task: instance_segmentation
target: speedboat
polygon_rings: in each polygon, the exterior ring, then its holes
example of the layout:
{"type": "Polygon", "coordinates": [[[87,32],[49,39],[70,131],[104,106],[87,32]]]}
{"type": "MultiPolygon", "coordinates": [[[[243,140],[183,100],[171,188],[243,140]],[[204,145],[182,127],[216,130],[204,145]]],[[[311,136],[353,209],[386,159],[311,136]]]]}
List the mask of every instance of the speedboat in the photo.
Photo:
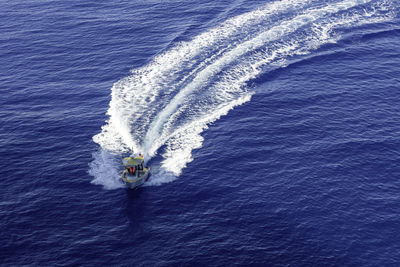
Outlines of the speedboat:
{"type": "Polygon", "coordinates": [[[149,177],[149,167],[143,167],[144,162],[144,158],[140,154],[140,156],[132,158],[133,157],[127,157],[123,158],[122,162],[123,162],[124,169],[122,173],[122,177],[121,177],[123,181],[129,188],[134,189],[142,185],[146,182],[149,177]]]}

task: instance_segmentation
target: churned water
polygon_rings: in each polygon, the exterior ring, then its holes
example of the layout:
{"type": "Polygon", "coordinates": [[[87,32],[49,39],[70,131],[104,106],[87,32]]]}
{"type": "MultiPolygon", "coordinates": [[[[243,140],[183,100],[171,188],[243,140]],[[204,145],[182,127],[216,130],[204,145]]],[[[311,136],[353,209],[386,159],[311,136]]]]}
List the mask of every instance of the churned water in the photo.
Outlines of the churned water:
{"type": "Polygon", "coordinates": [[[90,1],[1,1],[0,22],[0,104],[1,132],[0,265],[9,266],[31,265],[204,266],[398,266],[400,262],[400,104],[400,35],[399,2],[386,0],[301,1],[297,0],[265,1],[113,1],[109,3],[90,1]],[[143,152],[151,170],[151,177],[143,188],[127,190],[120,180],[121,158],[133,152],[143,152]]]}

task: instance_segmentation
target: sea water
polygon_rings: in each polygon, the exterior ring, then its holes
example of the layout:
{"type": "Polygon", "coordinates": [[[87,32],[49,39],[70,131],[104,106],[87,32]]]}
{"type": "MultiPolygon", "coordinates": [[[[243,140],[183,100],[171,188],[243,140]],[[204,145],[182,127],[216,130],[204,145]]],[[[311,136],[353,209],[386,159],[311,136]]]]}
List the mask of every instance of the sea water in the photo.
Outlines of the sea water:
{"type": "Polygon", "coordinates": [[[301,1],[297,0],[265,1],[114,1],[105,3],[92,1],[2,1],[0,19],[1,157],[0,218],[0,265],[9,266],[31,265],[204,266],[397,266],[400,261],[400,166],[400,47],[399,2],[386,0],[301,1]],[[151,170],[151,177],[144,186],[136,190],[126,189],[120,179],[122,157],[142,152],[151,170]]]}

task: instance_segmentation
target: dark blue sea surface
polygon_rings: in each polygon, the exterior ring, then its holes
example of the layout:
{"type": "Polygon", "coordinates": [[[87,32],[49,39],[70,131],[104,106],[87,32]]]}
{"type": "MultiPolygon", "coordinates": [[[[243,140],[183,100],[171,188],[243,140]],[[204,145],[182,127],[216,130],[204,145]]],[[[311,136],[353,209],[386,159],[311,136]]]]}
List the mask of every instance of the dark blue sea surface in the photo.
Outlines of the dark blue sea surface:
{"type": "Polygon", "coordinates": [[[399,2],[389,0],[267,1],[110,1],[0,1],[0,158],[0,266],[381,266],[400,266],[400,29],[399,2]],[[151,176],[144,186],[134,190],[127,189],[120,179],[122,156],[143,152],[151,170],[151,176]]]}

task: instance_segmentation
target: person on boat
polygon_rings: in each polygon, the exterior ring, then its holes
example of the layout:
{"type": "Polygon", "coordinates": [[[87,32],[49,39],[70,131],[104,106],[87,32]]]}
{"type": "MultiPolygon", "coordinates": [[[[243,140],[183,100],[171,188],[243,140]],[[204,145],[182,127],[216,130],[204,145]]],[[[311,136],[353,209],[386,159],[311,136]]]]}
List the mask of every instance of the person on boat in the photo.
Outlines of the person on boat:
{"type": "Polygon", "coordinates": [[[135,172],[135,167],[127,167],[129,172],[133,175],[135,172]]]}
{"type": "Polygon", "coordinates": [[[139,156],[137,158],[143,161],[138,165],[138,170],[143,170],[143,162],[144,158],[142,153],[139,153],[139,156]]]}

